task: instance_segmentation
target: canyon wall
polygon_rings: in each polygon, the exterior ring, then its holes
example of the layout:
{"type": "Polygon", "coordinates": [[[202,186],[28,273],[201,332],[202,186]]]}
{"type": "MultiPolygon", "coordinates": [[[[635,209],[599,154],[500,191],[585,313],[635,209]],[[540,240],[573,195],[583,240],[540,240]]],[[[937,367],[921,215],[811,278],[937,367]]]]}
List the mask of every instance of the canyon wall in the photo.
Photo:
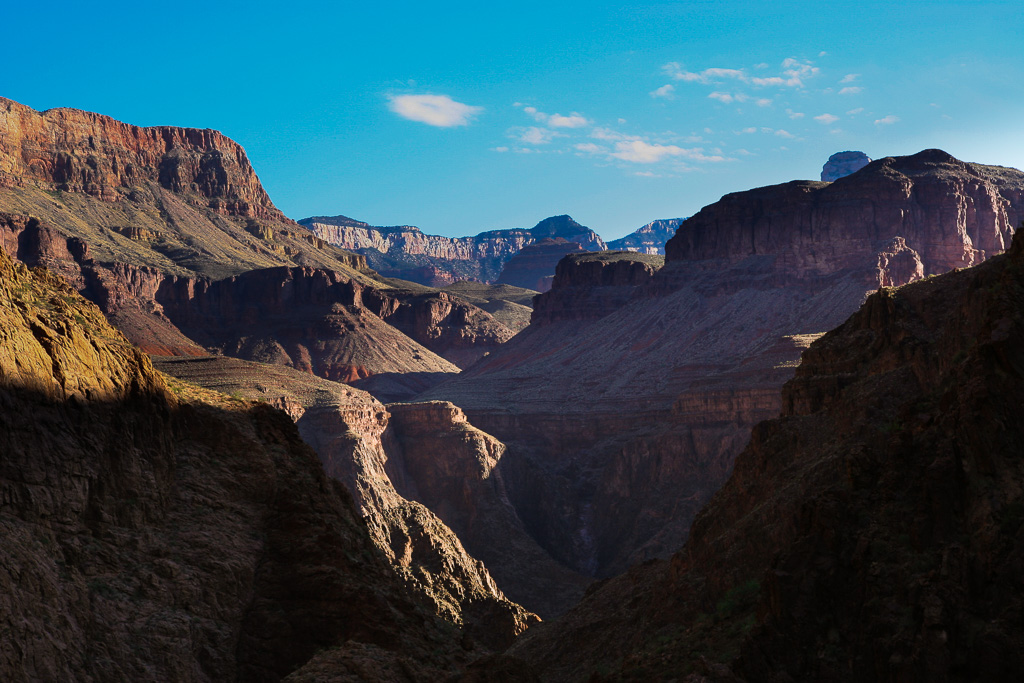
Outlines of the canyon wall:
{"type": "Polygon", "coordinates": [[[1020,464],[1021,410],[1024,391],[1024,236],[1017,236],[1010,251],[978,266],[872,294],[857,313],[809,347],[795,376],[784,386],[782,416],[756,426],[727,483],[696,517],[688,544],[669,560],[638,567],[599,586],[562,620],[532,630],[509,651],[510,662],[525,660],[543,672],[542,680],[664,680],[685,676],[718,683],[757,680],[867,681],[1015,680],[1023,664],[1019,569],[1024,553],[1022,537],[1024,474],[1020,464]]]}
{"type": "Polygon", "coordinates": [[[0,252],[0,400],[5,415],[0,424],[0,522],[5,540],[0,551],[0,623],[7,646],[0,651],[0,676],[5,680],[201,681],[220,680],[277,681],[300,668],[323,649],[346,663],[335,674],[387,666],[417,680],[444,678],[474,656],[436,615],[433,606],[412,595],[379,552],[342,486],[325,476],[319,462],[285,415],[267,406],[236,400],[161,377],[144,355],[108,324],[100,310],[47,270],[31,271],[0,252]]]}
{"type": "Polygon", "coordinates": [[[460,375],[423,394],[421,399],[447,400],[463,408],[471,423],[504,442],[508,449],[503,461],[509,499],[540,546],[565,565],[587,575],[610,576],[648,558],[667,556],[684,543],[694,514],[724,482],[753,425],[778,413],[782,405],[777,391],[792,374],[804,348],[855,310],[870,292],[979,262],[1004,249],[1024,212],[1024,173],[962,162],[931,149],[914,156],[877,160],[857,173],[830,184],[802,181],[729,195],[684,222],[666,248],[665,265],[648,277],[641,262],[565,261],[565,277],[537,299],[535,317],[528,329],[460,375]],[[593,285],[620,277],[622,285],[593,285]]]}

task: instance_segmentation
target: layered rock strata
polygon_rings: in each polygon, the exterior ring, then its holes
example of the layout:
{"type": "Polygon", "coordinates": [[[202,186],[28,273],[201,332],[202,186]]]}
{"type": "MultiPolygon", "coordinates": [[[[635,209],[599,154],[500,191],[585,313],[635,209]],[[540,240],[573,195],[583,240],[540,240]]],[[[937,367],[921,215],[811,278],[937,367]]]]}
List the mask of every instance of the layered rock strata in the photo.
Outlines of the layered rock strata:
{"type": "Polygon", "coordinates": [[[239,398],[262,401],[286,411],[296,423],[303,440],[317,452],[327,474],[343,483],[352,494],[358,511],[366,522],[374,544],[421,603],[432,606],[434,613],[461,629],[463,641],[478,648],[498,650],[506,647],[537,618],[504,597],[483,563],[469,554],[453,531],[425,506],[400,495],[391,481],[411,482],[403,464],[411,458],[422,463],[426,473],[437,468],[417,442],[402,451],[388,429],[393,420],[385,407],[364,392],[287,368],[248,362],[232,358],[212,356],[200,359],[154,358],[155,367],[178,378],[239,398]]]}
{"type": "Polygon", "coordinates": [[[1024,553],[1022,539],[1024,471],[1019,460],[1024,393],[1024,236],[1016,237],[1011,252],[973,268],[873,294],[853,317],[809,347],[795,377],[784,387],[782,417],[757,425],[728,482],[697,517],[688,543],[669,561],[641,566],[600,586],[559,622],[532,630],[511,651],[541,669],[546,680],[623,680],[685,678],[708,681],[1015,680],[1024,664],[1023,593],[1018,574],[1024,553]]]}
{"type": "Polygon", "coordinates": [[[7,681],[78,680],[276,681],[303,666],[320,650],[331,649],[357,666],[383,661],[412,680],[445,678],[470,658],[449,627],[434,620],[434,609],[411,596],[376,548],[344,489],[325,476],[318,461],[284,414],[269,407],[235,400],[160,377],[146,358],[107,323],[101,311],[52,274],[15,264],[0,250],[0,449],[0,520],[4,541],[0,550],[0,625],[6,646],[0,652],[0,677],[7,681]]]}
{"type": "Polygon", "coordinates": [[[204,354],[203,346],[256,359],[280,362],[337,378],[357,379],[370,374],[416,372],[427,374],[457,370],[439,354],[468,365],[513,333],[471,304],[447,293],[414,291],[391,284],[367,269],[364,257],[335,248],[283,216],[271,203],[240,147],[217,132],[168,127],[138,128],[97,114],[63,109],[40,113],[9,100],[0,100],[0,209],[10,212],[0,223],[5,245],[27,263],[48,265],[97,303],[130,338],[150,353],[204,354]],[[277,328],[260,329],[260,301],[241,299],[249,295],[267,296],[277,328]],[[304,299],[302,284],[327,282],[316,301],[304,299]],[[355,290],[367,292],[366,299],[380,302],[374,312],[359,303],[355,290]],[[201,318],[202,331],[180,329],[201,318]]]}
{"type": "Polygon", "coordinates": [[[432,286],[445,286],[459,280],[473,280],[488,283],[498,280],[504,264],[524,248],[540,240],[559,238],[580,244],[585,250],[601,250],[606,248],[604,241],[590,229],[563,215],[547,218],[532,228],[489,231],[470,237],[453,238],[425,234],[413,226],[375,227],[343,216],[329,217],[312,217],[298,221],[326,242],[365,255],[371,267],[386,276],[400,278],[432,286]]]}
{"type": "MultiPolygon", "coordinates": [[[[581,282],[565,279],[536,301],[534,322],[508,344],[421,398],[448,400],[463,408],[472,423],[507,444],[508,497],[536,540],[555,558],[577,571],[605,577],[647,558],[666,556],[684,543],[694,514],[724,482],[753,425],[779,412],[778,392],[812,339],[838,324],[874,290],[976,263],[1004,249],[1024,211],[1024,174],[1014,170],[961,162],[940,151],[930,150],[908,157],[882,159],[834,183],[797,182],[729,195],[685,221],[666,248],[665,264],[645,285],[592,286],[597,275],[565,265],[581,282]]],[[[599,272],[642,272],[642,266],[595,262],[586,266],[599,272]]]]}

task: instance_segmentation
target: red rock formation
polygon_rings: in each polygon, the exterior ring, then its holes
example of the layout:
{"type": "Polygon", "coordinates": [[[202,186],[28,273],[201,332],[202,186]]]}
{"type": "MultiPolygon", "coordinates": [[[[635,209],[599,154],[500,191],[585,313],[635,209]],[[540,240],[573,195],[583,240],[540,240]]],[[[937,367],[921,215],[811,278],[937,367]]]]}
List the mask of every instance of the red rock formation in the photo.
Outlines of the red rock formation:
{"type": "Polygon", "coordinates": [[[509,446],[503,461],[517,475],[508,497],[542,547],[568,566],[598,576],[614,574],[643,559],[666,556],[684,543],[694,513],[724,481],[753,424],[776,414],[780,407],[777,391],[796,367],[801,350],[824,331],[838,324],[879,286],[899,284],[988,257],[1008,243],[1011,227],[1024,213],[1024,173],[961,162],[931,150],[911,157],[884,159],[832,184],[798,182],[729,195],[685,221],[667,247],[666,263],[647,285],[623,288],[583,287],[593,279],[584,269],[566,267],[567,280],[536,300],[536,323],[459,376],[422,395],[420,399],[449,400],[464,409],[471,422],[509,446]]]}
{"type": "Polygon", "coordinates": [[[468,655],[435,620],[432,606],[415,601],[372,544],[366,527],[341,486],[329,480],[286,416],[269,407],[234,400],[159,377],[146,357],[108,324],[99,310],[46,270],[31,271],[0,253],[0,447],[0,529],[0,623],[5,645],[0,651],[0,678],[7,681],[50,680],[278,681],[327,647],[355,661],[367,659],[366,651],[421,680],[444,678],[468,655]]]}
{"type": "Polygon", "coordinates": [[[601,586],[558,623],[532,630],[511,652],[536,664],[547,680],[585,680],[596,671],[615,680],[680,678],[694,672],[694,680],[720,681],[1015,680],[1024,664],[1024,595],[1018,573],[1024,558],[1024,473],[1019,463],[1024,393],[1024,236],[1019,236],[1010,253],[976,267],[873,294],[853,317],[809,347],[795,377],[783,388],[783,416],[757,426],[729,481],[697,517],[688,543],[672,560],[639,567],[601,586]]]}
{"type": "Polygon", "coordinates": [[[17,187],[32,185],[46,189],[85,193],[106,201],[114,201],[148,181],[155,181],[171,192],[198,195],[208,200],[210,208],[224,215],[284,219],[263,189],[242,147],[217,131],[163,126],[143,128],[120,122],[103,115],[72,109],[52,109],[41,113],[5,98],[0,100],[0,186],[17,187]]]}

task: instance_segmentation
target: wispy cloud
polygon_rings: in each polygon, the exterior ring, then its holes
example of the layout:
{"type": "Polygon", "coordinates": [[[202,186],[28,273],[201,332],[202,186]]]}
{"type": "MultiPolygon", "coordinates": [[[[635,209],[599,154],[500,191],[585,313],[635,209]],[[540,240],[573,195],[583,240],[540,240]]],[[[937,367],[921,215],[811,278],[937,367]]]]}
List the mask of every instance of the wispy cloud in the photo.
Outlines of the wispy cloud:
{"type": "Polygon", "coordinates": [[[391,111],[406,119],[419,122],[438,127],[453,127],[469,125],[473,118],[483,111],[482,107],[469,105],[456,101],[445,95],[419,94],[421,95],[397,95],[389,96],[389,107],[391,111]]]}
{"type": "Polygon", "coordinates": [[[591,124],[591,122],[585,117],[577,112],[573,112],[566,116],[558,113],[552,114],[543,113],[532,106],[526,106],[522,110],[537,121],[554,128],[580,128],[591,124]]]}
{"type": "Polygon", "coordinates": [[[513,128],[509,130],[509,137],[525,144],[536,145],[548,144],[556,137],[560,136],[560,134],[549,129],[532,126],[523,128],[513,128]]]}
{"type": "Polygon", "coordinates": [[[795,120],[803,118],[806,115],[802,112],[796,112],[790,109],[787,109],[786,112],[789,118],[795,120]]]}
{"type": "Polygon", "coordinates": [[[664,98],[669,99],[673,98],[673,94],[675,87],[671,84],[666,84],[649,93],[653,98],[664,98]]]}
{"type": "Polygon", "coordinates": [[[855,82],[861,75],[852,73],[844,76],[839,82],[841,84],[846,84],[855,82]]]}
{"type": "Polygon", "coordinates": [[[874,123],[877,125],[890,125],[895,123],[899,121],[899,117],[890,114],[880,119],[875,120],[874,123]]]}
{"type": "Polygon", "coordinates": [[[858,86],[848,86],[841,89],[840,88],[839,95],[857,94],[863,91],[863,88],[858,86]]]}
{"type": "Polygon", "coordinates": [[[728,161],[725,157],[718,155],[707,156],[703,154],[703,150],[682,148],[675,145],[666,145],[655,143],[649,143],[642,140],[629,140],[615,142],[615,151],[609,155],[620,160],[636,163],[650,164],[659,162],[669,157],[681,157],[697,161],[714,162],[728,161]]]}
{"type": "Polygon", "coordinates": [[[783,87],[803,87],[806,80],[818,74],[820,69],[808,61],[802,61],[792,57],[784,59],[781,64],[782,70],[780,75],[751,77],[744,69],[713,67],[697,72],[685,70],[679,62],[670,62],[662,66],[662,72],[677,81],[692,82],[704,84],[722,83],[729,80],[734,80],[758,87],[778,86],[783,87]]]}
{"type": "Polygon", "coordinates": [[[853,109],[846,112],[846,114],[851,116],[859,114],[865,111],[863,107],[860,107],[853,109]]]}
{"type": "Polygon", "coordinates": [[[817,121],[821,123],[826,125],[830,125],[835,122],[839,120],[839,117],[829,113],[825,113],[818,116],[812,117],[817,121]]]}

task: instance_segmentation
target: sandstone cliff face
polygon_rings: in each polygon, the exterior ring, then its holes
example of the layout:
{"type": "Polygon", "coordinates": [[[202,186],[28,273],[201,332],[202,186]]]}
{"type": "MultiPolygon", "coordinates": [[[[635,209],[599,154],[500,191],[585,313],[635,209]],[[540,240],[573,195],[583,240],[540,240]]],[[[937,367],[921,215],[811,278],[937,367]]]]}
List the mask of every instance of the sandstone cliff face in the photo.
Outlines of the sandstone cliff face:
{"type": "Polygon", "coordinates": [[[531,229],[515,229],[484,232],[472,237],[452,238],[425,234],[413,226],[375,227],[343,216],[306,218],[299,222],[330,244],[364,254],[373,268],[385,276],[401,278],[430,286],[444,286],[456,281],[470,279],[487,283],[497,281],[505,263],[525,247],[545,238],[559,238],[580,244],[587,250],[602,250],[607,246],[597,234],[566,216],[556,216],[543,220],[531,229]]]}
{"type": "Polygon", "coordinates": [[[24,218],[0,220],[4,243],[28,263],[50,266],[95,302],[136,343],[149,352],[196,355],[206,351],[178,327],[202,318],[204,342],[222,351],[321,372],[325,376],[354,380],[377,372],[452,372],[457,368],[431,351],[436,351],[466,365],[513,334],[487,314],[449,294],[413,292],[398,288],[366,270],[365,258],[331,246],[283,216],[272,206],[239,146],[216,132],[173,128],[142,129],[95,114],[61,109],[43,114],[4,99],[0,112],[0,207],[24,218]],[[374,291],[365,298],[379,302],[375,314],[344,293],[311,301],[291,292],[305,282],[348,283],[351,290],[374,291]],[[259,302],[241,296],[267,296],[278,329],[259,329],[259,302]],[[289,321],[287,305],[295,305],[301,315],[289,321]],[[402,330],[378,319],[389,314],[402,330]],[[330,348],[317,348],[319,334],[330,348]]]}
{"type": "Polygon", "coordinates": [[[448,400],[462,407],[473,424],[507,444],[506,467],[519,475],[509,497],[531,534],[555,558],[578,571],[598,576],[612,575],[637,562],[670,554],[685,541],[693,515],[724,482],[753,425],[779,412],[778,391],[798,363],[800,351],[824,331],[837,325],[879,286],[898,285],[990,256],[1009,242],[1010,227],[1023,213],[1024,173],[959,162],[935,151],[909,157],[879,160],[855,174],[830,184],[797,182],[730,195],[684,222],[667,247],[666,264],[643,286],[610,289],[602,300],[583,269],[565,269],[582,280],[576,293],[571,279],[538,298],[534,324],[456,378],[422,394],[421,399],[448,400]]]}
{"type": "Polygon", "coordinates": [[[302,438],[317,452],[327,474],[345,485],[353,495],[356,508],[368,525],[371,539],[419,602],[432,607],[434,614],[459,628],[464,643],[483,649],[501,650],[537,618],[505,598],[481,561],[467,553],[459,539],[431,510],[398,494],[391,478],[410,479],[401,466],[403,455],[388,433],[390,415],[383,405],[364,392],[280,366],[270,366],[213,355],[202,359],[155,358],[157,368],[178,378],[237,397],[261,401],[285,410],[297,425],[302,438]]]}
{"type": "Polygon", "coordinates": [[[162,126],[142,129],[102,115],[73,109],[53,109],[41,113],[5,98],[0,99],[0,184],[8,186],[34,185],[48,189],[84,193],[108,201],[118,200],[134,187],[153,180],[171,192],[196,194],[209,200],[209,207],[225,215],[284,219],[265,193],[242,147],[217,131],[162,126]]]}
{"type": "Polygon", "coordinates": [[[644,254],[659,255],[664,255],[666,242],[673,237],[680,224],[684,221],[683,217],[673,219],[662,219],[653,221],[622,238],[608,242],[607,249],[615,251],[631,251],[644,254]]]}
{"type": "Polygon", "coordinates": [[[320,649],[333,648],[353,661],[385,661],[419,680],[444,677],[466,659],[466,653],[432,617],[434,610],[411,599],[372,541],[342,487],[326,478],[315,456],[283,414],[269,407],[233,400],[173,381],[168,387],[147,359],[106,322],[102,313],[53,275],[15,264],[0,251],[0,449],[0,520],[4,541],[0,553],[0,625],[6,645],[0,653],[0,677],[7,681],[78,680],[274,681],[302,666],[320,649]]]}
{"type": "Polygon", "coordinates": [[[1010,253],[973,268],[872,295],[851,319],[810,346],[794,378],[783,389],[783,417],[757,425],[727,484],[698,516],[686,546],[669,561],[639,567],[599,588],[559,623],[533,630],[512,651],[542,667],[548,680],[582,680],[599,669],[611,680],[659,679],[696,673],[700,681],[792,680],[853,681],[1015,680],[1023,665],[1022,593],[1018,574],[1024,555],[1021,532],[1024,482],[1019,449],[1024,378],[1024,240],[1018,236],[1010,253]]]}

